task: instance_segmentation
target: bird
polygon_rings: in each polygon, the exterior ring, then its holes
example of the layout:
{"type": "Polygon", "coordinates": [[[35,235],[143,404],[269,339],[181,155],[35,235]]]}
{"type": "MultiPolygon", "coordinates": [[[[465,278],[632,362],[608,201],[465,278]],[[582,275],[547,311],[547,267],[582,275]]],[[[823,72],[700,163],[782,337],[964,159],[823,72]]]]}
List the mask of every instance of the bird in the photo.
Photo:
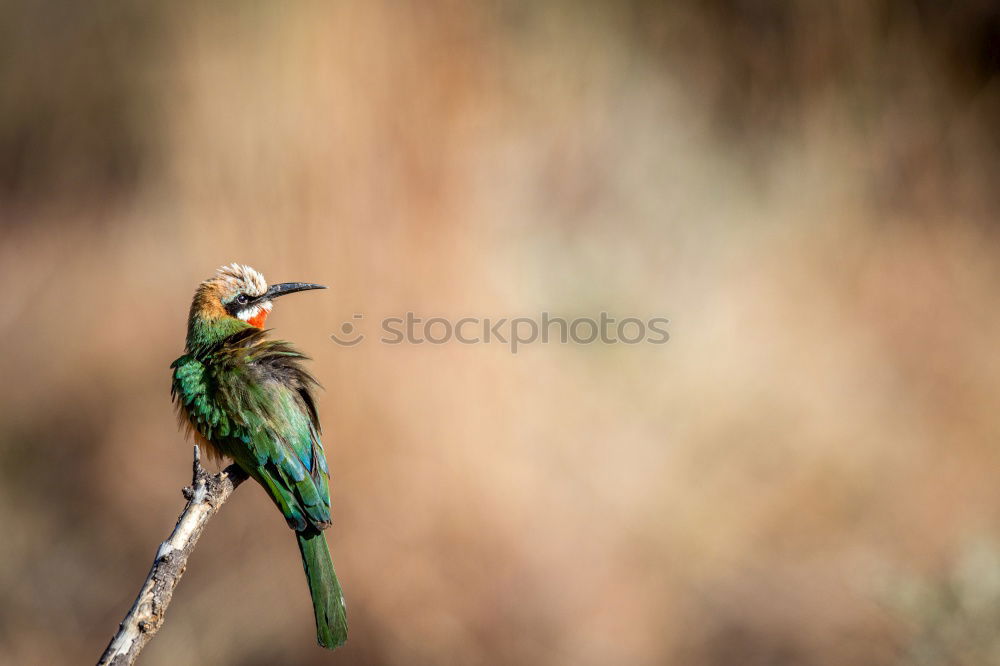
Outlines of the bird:
{"type": "Polygon", "coordinates": [[[261,273],[248,266],[235,263],[219,268],[214,276],[200,283],[193,297],[188,320],[185,353],[172,363],[172,397],[184,428],[215,459],[230,458],[264,488],[296,536],[313,604],[318,644],[332,650],[347,640],[346,606],[323,531],[331,525],[329,474],[313,392],[319,383],[301,364],[307,358],[287,342],[269,339],[263,327],[277,297],[306,290],[325,289],[322,285],[299,282],[268,285],[261,273]]]}

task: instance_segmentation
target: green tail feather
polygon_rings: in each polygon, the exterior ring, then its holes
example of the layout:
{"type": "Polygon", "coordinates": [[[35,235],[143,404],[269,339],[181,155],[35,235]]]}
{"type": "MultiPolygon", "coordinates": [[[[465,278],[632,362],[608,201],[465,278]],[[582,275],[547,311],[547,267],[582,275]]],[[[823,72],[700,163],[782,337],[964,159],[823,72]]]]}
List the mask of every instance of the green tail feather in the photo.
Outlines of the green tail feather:
{"type": "Polygon", "coordinates": [[[326,538],[322,532],[313,529],[303,532],[297,532],[296,535],[313,602],[317,632],[317,641],[323,647],[333,649],[343,644],[347,638],[347,628],[346,611],[341,588],[333,566],[326,538]]]}

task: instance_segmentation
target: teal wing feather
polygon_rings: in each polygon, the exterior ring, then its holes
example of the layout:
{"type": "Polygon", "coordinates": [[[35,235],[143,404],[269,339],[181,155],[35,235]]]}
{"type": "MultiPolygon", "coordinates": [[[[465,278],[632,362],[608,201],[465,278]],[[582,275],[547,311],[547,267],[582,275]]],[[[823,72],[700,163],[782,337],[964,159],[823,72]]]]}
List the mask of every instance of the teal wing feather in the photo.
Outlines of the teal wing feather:
{"type": "Polygon", "coordinates": [[[285,342],[265,340],[259,329],[249,329],[231,336],[219,345],[196,355],[185,355],[173,362],[173,398],[194,429],[263,485],[292,528],[298,532],[311,527],[322,529],[330,524],[329,473],[321,440],[317,416],[311,392],[317,383],[299,364],[305,357],[285,342]]]}

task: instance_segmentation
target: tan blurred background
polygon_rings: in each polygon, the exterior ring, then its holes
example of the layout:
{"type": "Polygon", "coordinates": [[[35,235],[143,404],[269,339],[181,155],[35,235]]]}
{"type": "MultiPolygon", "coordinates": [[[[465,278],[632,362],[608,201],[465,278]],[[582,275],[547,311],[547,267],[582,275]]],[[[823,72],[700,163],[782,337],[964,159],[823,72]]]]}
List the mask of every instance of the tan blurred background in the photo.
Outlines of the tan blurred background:
{"type": "Polygon", "coordinates": [[[314,280],[332,289],[281,301],[268,324],[313,356],[334,486],[335,524],[328,536],[348,599],[352,635],[346,648],[331,654],[315,647],[309,601],[293,538],[259,487],[245,485],[210,525],[143,664],[682,664],[687,665],[1000,664],[1000,417],[997,190],[1000,159],[1000,14],[990,2],[869,1],[551,2],[136,3],[0,2],[0,368],[0,663],[92,664],[105,647],[182,506],[192,456],[169,403],[169,363],[181,353],[190,294],[220,263],[249,262],[273,281],[314,280]],[[371,336],[379,318],[409,311],[430,316],[636,315],[671,318],[665,346],[532,345],[513,357],[503,345],[337,346],[328,337],[359,311],[371,336]]]}

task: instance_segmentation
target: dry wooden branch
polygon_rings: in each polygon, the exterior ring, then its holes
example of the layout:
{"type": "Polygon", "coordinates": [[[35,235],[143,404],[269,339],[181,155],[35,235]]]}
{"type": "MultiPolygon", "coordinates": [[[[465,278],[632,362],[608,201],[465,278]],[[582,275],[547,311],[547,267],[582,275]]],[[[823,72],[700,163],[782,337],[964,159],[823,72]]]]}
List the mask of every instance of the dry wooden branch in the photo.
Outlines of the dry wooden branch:
{"type": "Polygon", "coordinates": [[[192,485],[183,489],[187,502],[170,537],[160,545],[148,574],[133,605],[98,662],[98,666],[125,666],[133,664],[144,647],[161,626],[174,590],[185,570],[187,561],[208,521],[221,507],[232,493],[247,477],[241,468],[232,464],[219,474],[209,475],[200,463],[199,447],[195,445],[194,453],[192,485]]]}

